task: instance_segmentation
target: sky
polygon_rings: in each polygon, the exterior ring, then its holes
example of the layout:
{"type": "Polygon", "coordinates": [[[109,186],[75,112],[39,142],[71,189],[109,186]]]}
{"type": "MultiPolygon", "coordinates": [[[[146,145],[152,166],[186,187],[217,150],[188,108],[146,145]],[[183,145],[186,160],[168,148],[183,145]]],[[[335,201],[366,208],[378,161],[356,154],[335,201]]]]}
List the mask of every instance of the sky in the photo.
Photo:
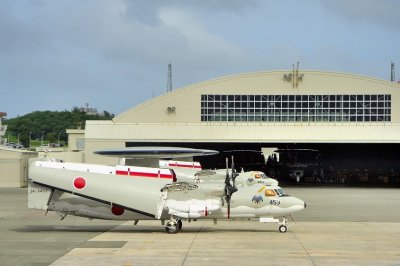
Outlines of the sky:
{"type": "Polygon", "coordinates": [[[105,110],[117,115],[149,99],[167,93],[168,64],[172,63],[172,79],[173,89],[178,89],[191,84],[224,76],[252,72],[280,70],[290,70],[293,64],[300,62],[300,69],[341,72],[373,77],[390,81],[390,65],[393,61],[397,66],[396,79],[400,79],[400,1],[396,0],[223,0],[166,0],[0,0],[0,111],[8,113],[7,119],[35,111],[58,111],[71,110],[74,106],[83,107],[86,103],[100,111],[105,110]]]}

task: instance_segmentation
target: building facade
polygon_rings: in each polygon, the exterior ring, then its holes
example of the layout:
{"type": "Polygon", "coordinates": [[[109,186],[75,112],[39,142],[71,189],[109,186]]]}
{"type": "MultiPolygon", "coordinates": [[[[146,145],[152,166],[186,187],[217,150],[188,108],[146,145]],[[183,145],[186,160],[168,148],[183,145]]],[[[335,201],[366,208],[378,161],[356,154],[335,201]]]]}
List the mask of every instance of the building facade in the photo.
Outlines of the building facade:
{"type": "MultiPolygon", "coordinates": [[[[87,121],[85,132],[85,162],[96,162],[111,163],[109,158],[104,158],[94,155],[93,151],[103,148],[114,148],[141,145],[174,145],[220,149],[256,149],[264,147],[289,148],[310,148],[323,151],[336,150],[346,156],[346,150],[351,149],[363,155],[373,149],[375,153],[382,153],[392,156],[397,156],[400,142],[400,84],[349,74],[314,71],[272,71],[229,76],[188,86],[147,101],[117,116],[111,121],[87,121]]],[[[388,167],[395,171],[396,164],[394,160],[388,167]]],[[[359,168],[366,168],[368,164],[362,164],[359,168]]],[[[325,154],[324,158],[329,158],[332,154],[325,154]]]]}
{"type": "Polygon", "coordinates": [[[12,149],[8,148],[0,147],[0,187],[27,187],[28,177],[29,159],[38,157],[38,153],[19,149],[12,149]]]}
{"type": "Polygon", "coordinates": [[[0,112],[0,146],[4,144],[4,137],[7,129],[7,125],[4,125],[2,124],[3,118],[7,116],[7,113],[3,112],[0,112]]]}

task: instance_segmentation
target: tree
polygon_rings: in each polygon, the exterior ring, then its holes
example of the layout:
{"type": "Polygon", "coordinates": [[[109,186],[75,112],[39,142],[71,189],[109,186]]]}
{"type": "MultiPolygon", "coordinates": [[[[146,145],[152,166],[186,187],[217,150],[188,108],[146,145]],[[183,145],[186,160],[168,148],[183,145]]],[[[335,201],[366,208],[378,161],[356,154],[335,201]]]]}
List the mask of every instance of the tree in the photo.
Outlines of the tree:
{"type": "Polygon", "coordinates": [[[72,111],[36,111],[25,115],[10,119],[5,119],[4,124],[8,125],[7,133],[17,137],[20,133],[20,140],[25,146],[29,146],[29,136],[33,139],[40,139],[43,133],[45,139],[51,142],[56,142],[60,135],[60,141],[65,142],[67,141],[66,129],[73,129],[78,127],[78,123],[82,125],[82,129],[84,129],[86,120],[111,120],[114,116],[114,115],[104,110],[104,116],[98,115],[87,115],[84,111],[77,107],[73,107],[72,111]]]}

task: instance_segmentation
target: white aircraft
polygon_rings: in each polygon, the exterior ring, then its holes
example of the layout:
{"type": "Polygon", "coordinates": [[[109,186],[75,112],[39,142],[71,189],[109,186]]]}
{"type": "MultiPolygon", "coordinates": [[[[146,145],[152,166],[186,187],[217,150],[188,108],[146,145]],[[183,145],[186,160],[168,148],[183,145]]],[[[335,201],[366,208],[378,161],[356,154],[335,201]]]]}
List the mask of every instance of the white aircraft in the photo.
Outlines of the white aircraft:
{"type": "MultiPolygon", "coordinates": [[[[111,166],[36,160],[31,162],[29,172],[28,207],[33,208],[59,212],[63,220],[68,214],[95,219],[126,220],[134,220],[136,225],[139,220],[159,219],[165,226],[166,233],[176,233],[182,228],[182,220],[207,219],[221,219],[244,218],[259,218],[261,222],[274,222],[279,223],[279,232],[287,232],[287,216],[305,208],[306,204],[300,199],[286,195],[279,186],[256,183],[251,185],[240,184],[236,185],[237,176],[234,170],[226,170],[225,180],[217,179],[200,182],[177,182],[177,176],[173,169],[126,166],[111,166]],[[276,217],[282,217],[281,221],[276,217]]],[[[184,153],[188,154],[187,149],[181,148],[184,153]]]]}

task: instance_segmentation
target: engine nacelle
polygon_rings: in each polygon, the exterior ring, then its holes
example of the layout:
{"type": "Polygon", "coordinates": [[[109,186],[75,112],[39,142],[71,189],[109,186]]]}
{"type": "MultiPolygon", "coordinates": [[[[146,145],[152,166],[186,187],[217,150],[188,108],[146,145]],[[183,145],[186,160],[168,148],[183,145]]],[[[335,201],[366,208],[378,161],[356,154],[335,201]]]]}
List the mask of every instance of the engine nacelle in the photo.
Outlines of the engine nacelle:
{"type": "Polygon", "coordinates": [[[184,218],[198,218],[202,216],[208,216],[212,212],[221,208],[221,201],[216,199],[198,200],[192,199],[194,200],[181,201],[169,199],[165,202],[165,207],[169,209],[168,213],[174,215],[184,218]]]}
{"type": "Polygon", "coordinates": [[[180,218],[193,219],[200,218],[202,215],[198,213],[186,213],[177,211],[173,209],[169,209],[169,210],[168,214],[180,217],[180,218]]]}

